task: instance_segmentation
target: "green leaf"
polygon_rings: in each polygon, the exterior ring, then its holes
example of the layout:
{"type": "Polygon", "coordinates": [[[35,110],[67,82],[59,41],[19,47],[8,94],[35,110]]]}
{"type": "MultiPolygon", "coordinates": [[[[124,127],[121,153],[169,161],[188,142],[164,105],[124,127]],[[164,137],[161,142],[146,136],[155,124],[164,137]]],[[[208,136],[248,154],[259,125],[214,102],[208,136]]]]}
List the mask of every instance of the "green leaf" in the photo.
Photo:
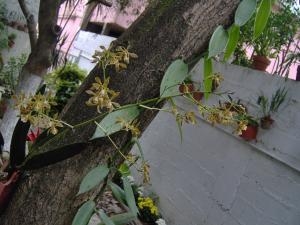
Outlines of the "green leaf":
{"type": "Polygon", "coordinates": [[[123,128],[122,127],[120,123],[117,123],[118,119],[121,118],[125,120],[130,123],[131,122],[138,116],[140,112],[137,106],[133,106],[131,107],[130,107],[114,111],[108,114],[104,118],[98,125],[98,126],[94,134],[91,139],[92,140],[98,138],[104,137],[119,131],[123,128]]]}
{"type": "MultiPolygon", "coordinates": [[[[127,224],[132,221],[137,217],[135,216],[130,212],[127,213],[125,213],[111,216],[110,218],[115,224],[116,225],[122,225],[127,224]]],[[[105,225],[104,223],[100,223],[99,225],[105,225]]]]}
{"type": "Polygon", "coordinates": [[[226,47],[224,55],[224,61],[227,61],[235,50],[238,43],[240,32],[240,27],[236,25],[232,25],[229,30],[228,32],[229,34],[229,38],[226,47]]]}
{"type": "Polygon", "coordinates": [[[100,210],[99,213],[101,219],[105,225],[117,225],[110,219],[112,218],[110,218],[105,214],[103,210],[100,210]]]}
{"type": "Polygon", "coordinates": [[[136,205],[135,199],[132,188],[130,183],[126,177],[124,177],[123,180],[123,182],[125,194],[127,204],[132,213],[136,216],[139,211],[136,205]]]}
{"type": "Polygon", "coordinates": [[[212,36],[209,43],[209,53],[208,58],[215,56],[220,53],[223,52],[224,49],[228,40],[228,35],[227,33],[221,25],[217,27],[212,36]]]}
{"type": "Polygon", "coordinates": [[[256,0],[243,0],[239,5],[235,13],[235,18],[234,20],[236,25],[241,26],[245,25],[249,20],[255,11],[256,7],[256,0]]]}
{"type": "Polygon", "coordinates": [[[122,175],[123,176],[125,177],[130,175],[130,171],[129,167],[126,163],[122,163],[119,168],[118,170],[122,175]]]}
{"type": "Polygon", "coordinates": [[[91,200],[86,202],[78,209],[78,210],[73,220],[72,225],[86,225],[88,224],[91,217],[93,213],[95,207],[95,203],[91,200]]]}
{"type": "Polygon", "coordinates": [[[104,178],[108,175],[109,171],[109,168],[106,166],[100,165],[90,171],[89,172],[83,179],[80,185],[78,195],[86,192],[90,190],[96,186],[100,184],[100,182],[104,180],[104,178]]]}
{"type": "Polygon", "coordinates": [[[145,161],[144,155],[141,145],[139,141],[136,137],[133,137],[132,140],[132,142],[136,144],[138,148],[142,161],[145,161]]]}
{"type": "Polygon", "coordinates": [[[125,204],[125,201],[126,199],[124,190],[119,187],[119,186],[114,183],[110,182],[109,185],[112,192],[115,198],[120,202],[124,204],[125,204]]]}
{"type": "Polygon", "coordinates": [[[181,144],[183,140],[183,138],[182,125],[179,120],[176,119],[176,121],[178,129],[180,136],[181,144]]]}
{"type": "Polygon", "coordinates": [[[187,78],[188,74],[188,66],[183,60],[177,59],[179,60],[176,60],[170,65],[165,73],[160,86],[160,96],[163,97],[167,97],[174,96],[179,94],[178,85],[180,84],[187,78]]]}
{"type": "Polygon", "coordinates": [[[253,38],[256,39],[263,31],[268,21],[271,11],[271,0],[262,0],[259,6],[256,16],[254,25],[254,29],[253,38]]]}
{"type": "Polygon", "coordinates": [[[204,93],[205,99],[209,99],[208,98],[212,89],[212,80],[210,76],[212,75],[213,71],[212,60],[210,58],[206,58],[205,56],[204,61],[204,93]]]}

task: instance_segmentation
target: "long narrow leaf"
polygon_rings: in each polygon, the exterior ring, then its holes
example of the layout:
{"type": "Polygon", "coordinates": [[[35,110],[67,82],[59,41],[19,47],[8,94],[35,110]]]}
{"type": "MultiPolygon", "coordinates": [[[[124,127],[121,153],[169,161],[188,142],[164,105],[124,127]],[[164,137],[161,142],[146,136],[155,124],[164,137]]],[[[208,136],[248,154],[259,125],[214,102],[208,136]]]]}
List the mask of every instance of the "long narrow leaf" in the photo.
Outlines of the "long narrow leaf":
{"type": "Polygon", "coordinates": [[[264,29],[267,24],[271,11],[271,0],[262,0],[259,6],[256,16],[254,25],[254,29],[253,38],[256,39],[262,33],[264,29]]]}
{"type": "Polygon", "coordinates": [[[134,215],[137,216],[138,212],[139,212],[137,207],[136,204],[135,199],[132,188],[130,183],[126,177],[124,177],[123,180],[124,189],[125,193],[126,201],[129,208],[134,215]]]}
{"type": "Polygon", "coordinates": [[[101,219],[105,225],[117,225],[111,220],[112,219],[108,217],[104,212],[105,211],[100,210],[99,213],[101,219]]]}
{"type": "Polygon", "coordinates": [[[124,189],[123,191],[119,186],[114,183],[110,182],[109,185],[114,197],[120,202],[124,204],[125,204],[125,200],[126,200],[124,189]]]}
{"type": "Polygon", "coordinates": [[[81,206],[77,212],[73,220],[72,225],[87,225],[92,215],[95,208],[95,203],[91,200],[89,201],[88,201],[81,206]]]}
{"type": "MultiPolygon", "coordinates": [[[[132,221],[137,217],[135,216],[130,212],[129,213],[125,213],[111,216],[110,218],[115,224],[116,225],[122,225],[127,224],[132,221]]],[[[99,225],[105,225],[104,223],[100,223],[99,225]]]]}
{"type": "Polygon", "coordinates": [[[242,26],[248,22],[248,21],[251,17],[255,11],[256,7],[256,0],[243,0],[239,5],[235,13],[235,18],[234,20],[236,25],[241,26],[242,26]]]}
{"type": "Polygon", "coordinates": [[[80,185],[78,195],[86,192],[90,190],[100,184],[101,181],[107,176],[109,172],[109,168],[105,165],[100,165],[102,166],[98,166],[90,171],[89,172],[83,179],[80,185]]]}
{"type": "Polygon", "coordinates": [[[210,58],[206,58],[205,56],[204,61],[204,92],[205,99],[209,99],[208,98],[212,89],[212,79],[209,77],[211,76],[213,72],[212,61],[210,58]]]}
{"type": "Polygon", "coordinates": [[[226,47],[224,55],[224,61],[227,61],[235,50],[238,43],[239,38],[240,34],[240,27],[236,25],[232,25],[229,30],[228,32],[229,34],[229,38],[226,47]]]}
{"type": "Polygon", "coordinates": [[[226,44],[228,40],[228,35],[226,31],[222,26],[218,26],[214,32],[210,40],[209,45],[209,51],[208,58],[210,58],[217,55],[218,54],[224,51],[226,44]]]}

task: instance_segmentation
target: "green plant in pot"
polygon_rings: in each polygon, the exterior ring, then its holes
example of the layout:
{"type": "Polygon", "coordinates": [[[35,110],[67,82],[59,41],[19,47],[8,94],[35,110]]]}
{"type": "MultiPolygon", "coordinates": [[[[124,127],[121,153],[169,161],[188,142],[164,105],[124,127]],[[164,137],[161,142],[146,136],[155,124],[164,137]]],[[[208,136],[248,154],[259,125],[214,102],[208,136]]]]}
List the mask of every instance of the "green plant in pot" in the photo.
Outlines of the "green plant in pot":
{"type": "Polygon", "coordinates": [[[15,42],[14,41],[16,38],[17,37],[15,33],[11,33],[8,37],[8,47],[11,48],[14,46],[15,42]]]}
{"type": "Polygon", "coordinates": [[[269,19],[264,30],[260,36],[253,38],[253,24],[255,19],[253,16],[251,19],[245,26],[241,28],[241,37],[240,41],[248,47],[253,47],[252,64],[253,68],[258,70],[265,71],[270,62],[269,58],[275,58],[289,41],[293,39],[299,27],[300,23],[299,17],[295,13],[291,4],[285,4],[283,0],[279,1],[280,9],[276,12],[271,12],[269,19]]]}
{"type": "Polygon", "coordinates": [[[258,97],[257,104],[260,106],[262,114],[263,115],[260,120],[261,124],[261,127],[264,129],[270,129],[274,121],[274,119],[272,117],[273,114],[277,112],[281,104],[285,101],[287,93],[287,90],[284,88],[278,88],[271,98],[266,97],[265,95],[261,95],[258,97]]]}
{"type": "Polygon", "coordinates": [[[238,126],[237,130],[239,130],[240,131],[239,136],[245,140],[247,141],[256,140],[257,135],[258,131],[259,123],[258,125],[257,119],[252,116],[248,114],[241,114],[237,116],[238,120],[238,126]]]}

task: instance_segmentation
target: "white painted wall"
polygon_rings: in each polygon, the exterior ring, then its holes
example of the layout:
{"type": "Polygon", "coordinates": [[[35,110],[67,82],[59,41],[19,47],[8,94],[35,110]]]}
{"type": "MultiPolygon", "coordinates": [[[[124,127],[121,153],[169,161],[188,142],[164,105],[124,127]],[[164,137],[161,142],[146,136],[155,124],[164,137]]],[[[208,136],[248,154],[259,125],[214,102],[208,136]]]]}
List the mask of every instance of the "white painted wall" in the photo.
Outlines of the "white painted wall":
{"type": "MultiPolygon", "coordinates": [[[[167,220],[168,224],[177,225],[300,225],[300,89],[300,83],[290,80],[286,82],[279,78],[246,68],[230,65],[221,65],[217,64],[214,68],[224,74],[225,80],[218,91],[234,90],[236,96],[247,102],[251,112],[258,114],[254,104],[261,91],[271,94],[277,87],[283,84],[289,88],[289,99],[276,117],[276,121],[274,126],[270,131],[260,130],[258,134],[258,142],[246,142],[235,136],[229,128],[219,127],[213,127],[199,117],[197,126],[184,124],[183,129],[184,139],[181,143],[175,120],[171,115],[164,113],[159,113],[143,135],[141,141],[145,155],[151,166],[151,189],[159,196],[162,213],[167,220]]],[[[192,72],[194,79],[200,81],[202,72],[200,62],[192,72]]],[[[184,108],[191,108],[179,98],[176,102],[184,108]]],[[[217,103],[217,98],[212,96],[207,104],[217,103]]]]}
{"type": "Polygon", "coordinates": [[[2,54],[4,62],[5,64],[9,59],[11,57],[20,57],[23,53],[27,55],[28,56],[30,52],[30,43],[28,33],[14,29],[10,27],[8,27],[8,32],[9,34],[14,33],[16,34],[16,39],[14,40],[15,44],[12,48],[10,48],[2,50],[2,54]]]}
{"type": "MultiPolygon", "coordinates": [[[[30,50],[30,43],[28,33],[21,31],[18,30],[11,27],[7,27],[8,29],[8,34],[12,33],[16,34],[16,39],[14,40],[15,44],[12,48],[6,49],[1,52],[2,55],[5,63],[8,61],[10,57],[18,57],[23,53],[24,53],[29,56],[30,50]]],[[[10,22],[14,21],[22,24],[26,24],[26,19],[23,14],[18,2],[18,0],[12,0],[8,1],[5,1],[6,7],[6,14],[5,16],[9,23],[10,22]]],[[[28,9],[34,16],[37,22],[39,5],[40,0],[25,0],[28,9]]]]}

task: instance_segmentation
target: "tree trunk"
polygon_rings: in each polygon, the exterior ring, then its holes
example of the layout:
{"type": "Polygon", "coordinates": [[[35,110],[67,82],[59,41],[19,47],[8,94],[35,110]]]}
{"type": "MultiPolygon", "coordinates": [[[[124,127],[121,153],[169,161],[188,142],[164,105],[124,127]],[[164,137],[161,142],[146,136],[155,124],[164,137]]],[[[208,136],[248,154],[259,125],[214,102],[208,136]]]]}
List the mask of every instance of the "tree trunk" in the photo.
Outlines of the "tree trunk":
{"type": "Polygon", "coordinates": [[[88,4],[85,10],[83,18],[82,17],[81,25],[80,29],[82,30],[86,30],[88,24],[92,16],[92,14],[95,8],[96,8],[98,4],[95,0],[95,2],[92,2],[88,4]]]}
{"type": "MultiPolygon", "coordinates": [[[[160,83],[167,67],[176,58],[188,59],[206,50],[208,41],[216,26],[220,24],[229,25],[239,0],[169,0],[167,1],[157,1],[155,5],[148,8],[142,15],[121,37],[115,44],[122,44],[129,43],[132,51],[139,55],[139,59],[132,60],[127,70],[117,74],[112,69],[107,73],[111,76],[110,88],[120,92],[118,102],[122,105],[159,96],[160,83]]],[[[109,157],[117,154],[114,148],[106,138],[94,141],[87,141],[92,135],[95,129],[95,125],[83,125],[76,130],[49,140],[40,146],[41,150],[57,149],[69,144],[84,143],[80,153],[63,161],[36,170],[30,171],[30,175],[21,181],[6,212],[0,219],[0,225],[20,224],[25,225],[67,225],[71,224],[78,207],[85,199],[76,198],[80,181],[89,170],[98,164],[105,163],[109,157]]],[[[95,67],[74,97],[70,100],[63,113],[63,119],[73,125],[96,116],[96,109],[85,106],[88,96],[85,92],[94,81],[94,77],[102,73],[95,67]]],[[[141,130],[144,130],[157,114],[151,111],[145,111],[139,118],[141,130]]],[[[130,139],[130,135],[124,132],[120,132],[112,136],[113,140],[120,146],[124,146],[130,139]]],[[[33,160],[33,164],[49,158],[44,157],[33,160]]],[[[131,148],[127,148],[123,151],[128,152],[131,148]]],[[[123,160],[119,158],[118,163],[123,160]]]]}
{"type": "MultiPolygon", "coordinates": [[[[60,0],[44,0],[40,2],[39,19],[39,35],[37,41],[31,24],[28,24],[31,30],[30,35],[31,45],[31,53],[20,75],[17,89],[15,91],[16,94],[22,93],[35,93],[48,69],[51,66],[53,54],[57,41],[57,39],[60,33],[60,28],[56,25],[60,0]]],[[[0,129],[5,141],[4,150],[6,151],[10,151],[10,146],[13,130],[18,120],[17,113],[13,108],[13,100],[10,100],[8,104],[8,108],[2,120],[0,129]]],[[[26,18],[30,16],[27,22],[32,23],[34,15],[28,15],[28,9],[23,10],[26,18]]],[[[23,7],[27,8],[24,1],[19,1],[24,4],[23,7]]]]}

